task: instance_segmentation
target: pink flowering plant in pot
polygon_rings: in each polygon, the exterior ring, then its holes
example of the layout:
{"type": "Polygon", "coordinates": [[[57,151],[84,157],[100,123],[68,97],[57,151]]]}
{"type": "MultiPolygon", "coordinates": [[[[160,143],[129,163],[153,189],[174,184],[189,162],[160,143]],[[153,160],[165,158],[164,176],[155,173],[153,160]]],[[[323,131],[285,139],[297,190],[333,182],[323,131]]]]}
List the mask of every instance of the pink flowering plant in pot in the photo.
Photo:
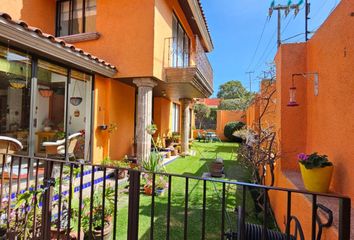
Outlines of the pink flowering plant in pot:
{"type": "Polygon", "coordinates": [[[333,164],[328,160],[328,156],[326,155],[320,155],[316,152],[312,153],[313,154],[308,155],[304,153],[300,153],[298,156],[299,162],[303,165],[304,165],[306,169],[321,168],[328,166],[332,166],[333,164]]]}
{"type": "Polygon", "coordinates": [[[314,192],[328,192],[332,176],[333,168],[333,163],[329,161],[327,155],[320,155],[316,152],[308,155],[301,152],[298,156],[299,163],[302,177],[306,190],[314,192]]]}

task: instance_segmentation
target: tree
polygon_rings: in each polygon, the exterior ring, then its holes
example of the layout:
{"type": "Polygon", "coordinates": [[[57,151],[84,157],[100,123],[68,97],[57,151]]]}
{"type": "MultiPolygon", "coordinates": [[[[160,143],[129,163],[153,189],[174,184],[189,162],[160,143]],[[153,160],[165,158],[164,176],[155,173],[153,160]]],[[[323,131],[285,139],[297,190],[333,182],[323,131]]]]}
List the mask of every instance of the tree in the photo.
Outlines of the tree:
{"type": "Polygon", "coordinates": [[[223,99],[218,107],[219,110],[245,110],[250,104],[252,100],[252,98],[251,97],[247,98],[249,97],[245,98],[237,99],[223,99]]]}
{"type": "Polygon", "coordinates": [[[217,95],[218,98],[229,99],[240,99],[246,97],[250,97],[248,96],[253,95],[246,89],[245,89],[241,82],[237,80],[232,80],[220,85],[217,95]]]}
{"type": "Polygon", "coordinates": [[[249,106],[252,101],[254,94],[253,94],[243,87],[243,86],[240,81],[234,80],[232,80],[221,85],[217,94],[217,97],[223,99],[220,104],[219,107],[220,110],[244,110],[249,106]]]}
{"type": "Polygon", "coordinates": [[[194,107],[194,111],[196,119],[196,123],[197,122],[199,123],[199,127],[197,128],[201,129],[202,125],[202,124],[205,120],[205,119],[209,117],[210,113],[210,108],[204,104],[196,104],[194,107]]]}

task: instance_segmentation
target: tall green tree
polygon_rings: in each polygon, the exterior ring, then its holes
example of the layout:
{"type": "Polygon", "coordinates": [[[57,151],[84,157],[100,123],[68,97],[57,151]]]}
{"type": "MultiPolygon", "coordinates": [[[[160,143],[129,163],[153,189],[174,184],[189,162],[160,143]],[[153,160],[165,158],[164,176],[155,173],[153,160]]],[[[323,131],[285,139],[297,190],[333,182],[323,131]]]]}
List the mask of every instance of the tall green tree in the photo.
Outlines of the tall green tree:
{"type": "Polygon", "coordinates": [[[232,80],[220,85],[217,95],[218,98],[229,99],[237,99],[241,98],[248,97],[252,94],[245,88],[244,87],[240,81],[236,80],[232,80]]]}
{"type": "Polygon", "coordinates": [[[217,97],[223,99],[220,104],[218,108],[218,109],[223,110],[245,110],[249,105],[252,101],[254,94],[250,92],[243,86],[241,82],[236,80],[233,80],[220,85],[219,90],[217,94],[217,97]]]}
{"type": "Polygon", "coordinates": [[[199,123],[198,129],[201,129],[203,122],[209,117],[210,113],[210,108],[204,104],[195,104],[194,109],[195,116],[196,118],[196,122],[199,123]]]}

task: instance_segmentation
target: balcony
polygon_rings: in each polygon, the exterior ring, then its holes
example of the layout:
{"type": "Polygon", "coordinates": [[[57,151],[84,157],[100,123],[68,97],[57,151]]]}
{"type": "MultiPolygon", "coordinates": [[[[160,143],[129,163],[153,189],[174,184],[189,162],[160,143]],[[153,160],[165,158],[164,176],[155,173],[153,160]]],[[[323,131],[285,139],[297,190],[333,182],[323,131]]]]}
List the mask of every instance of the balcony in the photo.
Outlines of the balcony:
{"type": "Polygon", "coordinates": [[[195,46],[185,48],[188,50],[181,49],[177,47],[176,40],[175,38],[169,38],[165,39],[165,52],[164,67],[165,79],[171,90],[171,85],[178,86],[172,90],[174,91],[178,88],[178,92],[184,96],[182,97],[195,98],[202,98],[209,97],[213,92],[213,71],[210,63],[198,37],[196,35],[195,42],[195,46]]]}

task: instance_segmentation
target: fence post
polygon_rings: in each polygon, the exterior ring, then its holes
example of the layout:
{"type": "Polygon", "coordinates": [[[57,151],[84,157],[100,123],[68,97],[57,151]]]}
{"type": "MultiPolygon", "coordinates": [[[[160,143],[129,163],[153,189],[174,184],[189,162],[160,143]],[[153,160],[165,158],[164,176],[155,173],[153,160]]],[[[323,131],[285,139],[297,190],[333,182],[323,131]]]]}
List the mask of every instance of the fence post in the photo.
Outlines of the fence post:
{"type": "Polygon", "coordinates": [[[128,216],[128,240],[134,240],[138,239],[139,214],[139,209],[140,187],[140,172],[132,170],[130,170],[129,189],[129,195],[128,216]]]}
{"type": "Polygon", "coordinates": [[[343,198],[339,199],[339,227],[338,231],[339,235],[338,234],[339,240],[349,240],[350,238],[350,230],[351,222],[350,224],[351,218],[351,199],[349,198],[343,198]]]}
{"type": "Polygon", "coordinates": [[[52,204],[53,186],[55,185],[55,181],[52,177],[53,166],[53,162],[51,161],[45,161],[44,172],[43,185],[44,193],[43,191],[42,212],[42,234],[41,239],[45,240],[50,239],[51,218],[52,214],[52,204]]]}

